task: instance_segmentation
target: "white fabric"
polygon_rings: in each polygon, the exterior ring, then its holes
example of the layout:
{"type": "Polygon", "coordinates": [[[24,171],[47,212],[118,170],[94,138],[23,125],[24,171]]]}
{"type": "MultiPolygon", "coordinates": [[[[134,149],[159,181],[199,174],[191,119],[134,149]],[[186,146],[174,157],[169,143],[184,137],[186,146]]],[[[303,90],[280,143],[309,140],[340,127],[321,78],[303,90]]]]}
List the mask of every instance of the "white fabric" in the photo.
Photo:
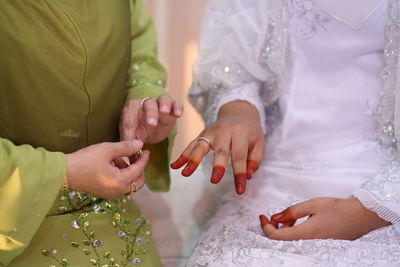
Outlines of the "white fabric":
{"type": "MultiPolygon", "coordinates": [[[[203,234],[187,266],[400,266],[400,209],[399,205],[400,191],[399,166],[395,163],[381,171],[392,157],[378,142],[377,131],[378,125],[374,119],[381,86],[379,72],[383,68],[384,26],[387,19],[384,5],[374,12],[357,31],[333,17],[311,1],[287,0],[287,11],[290,15],[289,26],[291,64],[287,64],[285,82],[278,104],[280,108],[280,123],[269,137],[266,146],[266,157],[261,168],[249,184],[245,195],[239,197],[233,193],[227,197],[225,203],[211,223],[207,232],[203,234]],[[366,207],[377,212],[382,218],[391,221],[393,225],[376,230],[355,241],[329,240],[314,240],[290,242],[268,240],[263,236],[258,219],[259,214],[271,215],[299,201],[322,196],[346,198],[352,196],[353,191],[366,207]]],[[[352,9],[355,15],[358,9],[352,9]]]]}
{"type": "Polygon", "coordinates": [[[386,1],[384,0],[354,0],[350,1],[346,0],[337,0],[333,1],[329,0],[312,0],[317,4],[325,11],[337,19],[347,24],[354,29],[359,29],[376,9],[386,1]],[[355,8],[358,12],[353,12],[355,8]]]}

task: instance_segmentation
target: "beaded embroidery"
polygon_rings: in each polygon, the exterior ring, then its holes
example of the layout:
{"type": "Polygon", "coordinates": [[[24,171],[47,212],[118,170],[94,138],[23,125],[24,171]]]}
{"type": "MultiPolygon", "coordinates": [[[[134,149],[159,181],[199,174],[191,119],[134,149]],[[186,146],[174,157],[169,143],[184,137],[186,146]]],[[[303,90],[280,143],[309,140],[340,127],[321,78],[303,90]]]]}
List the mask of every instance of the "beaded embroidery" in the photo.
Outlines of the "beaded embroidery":
{"type": "MultiPolygon", "coordinates": [[[[141,262],[140,256],[147,254],[145,250],[139,247],[144,242],[148,243],[150,235],[150,226],[144,217],[138,217],[133,221],[123,214],[125,212],[120,207],[122,202],[126,203],[132,197],[128,196],[118,200],[104,200],[86,193],[75,191],[66,191],[60,193],[58,199],[58,209],[60,213],[66,213],[73,212],[71,215],[70,227],[82,233],[82,240],[69,240],[67,234],[63,234],[62,238],[74,248],[82,250],[83,254],[88,256],[88,265],[99,266],[126,266],[129,264],[139,265],[141,262]],[[103,245],[103,241],[97,238],[96,232],[92,230],[89,215],[94,213],[101,213],[108,214],[111,218],[111,225],[115,230],[115,237],[120,239],[125,242],[125,247],[119,251],[124,260],[118,263],[109,251],[102,252],[99,250],[103,245]]],[[[69,266],[74,263],[69,261],[67,257],[63,257],[61,252],[54,248],[42,249],[42,255],[53,258],[56,263],[60,266],[69,266]]]]}

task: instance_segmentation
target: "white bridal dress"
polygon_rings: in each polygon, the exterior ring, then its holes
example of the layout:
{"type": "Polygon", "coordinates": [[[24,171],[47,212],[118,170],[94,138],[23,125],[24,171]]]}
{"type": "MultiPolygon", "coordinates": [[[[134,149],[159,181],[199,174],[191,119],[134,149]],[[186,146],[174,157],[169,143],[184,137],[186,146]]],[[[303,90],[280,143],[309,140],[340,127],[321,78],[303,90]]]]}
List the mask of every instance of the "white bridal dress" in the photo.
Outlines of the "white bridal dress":
{"type": "MultiPolygon", "coordinates": [[[[207,105],[215,105],[211,109],[216,112],[222,104],[237,99],[247,100],[258,108],[267,126],[275,125],[273,131],[267,137],[265,157],[260,169],[248,184],[246,194],[239,196],[233,193],[226,197],[220,210],[211,222],[208,229],[201,237],[187,266],[394,266],[400,266],[400,234],[392,225],[372,232],[354,241],[334,240],[302,240],[290,242],[270,240],[263,235],[258,218],[259,214],[272,215],[295,203],[317,197],[328,197],[349,198],[368,179],[375,176],[391,160],[390,155],[377,141],[377,124],[374,117],[381,84],[380,73],[383,66],[384,30],[387,14],[385,1],[365,1],[377,5],[362,14],[357,14],[357,9],[346,10],[347,1],[337,1],[344,3],[337,13],[313,1],[287,1],[289,55],[283,89],[278,102],[280,115],[276,111],[264,118],[259,90],[264,90],[258,81],[249,82],[238,88],[215,90],[207,105]],[[355,13],[353,17],[339,12],[355,13]]],[[[234,71],[240,74],[240,69],[228,65],[222,70],[226,73],[234,71]]],[[[224,13],[211,5],[212,13],[224,13]]],[[[264,125],[266,132],[271,131],[264,125]]],[[[218,23],[214,20],[207,23],[218,23]]]]}

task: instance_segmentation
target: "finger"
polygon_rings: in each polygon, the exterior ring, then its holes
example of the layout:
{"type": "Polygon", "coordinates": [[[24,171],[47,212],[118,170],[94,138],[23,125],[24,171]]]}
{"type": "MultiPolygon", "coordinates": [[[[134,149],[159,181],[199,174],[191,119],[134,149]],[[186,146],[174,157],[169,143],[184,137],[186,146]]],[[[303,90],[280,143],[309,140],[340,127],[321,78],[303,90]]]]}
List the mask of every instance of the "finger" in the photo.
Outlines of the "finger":
{"type": "Polygon", "coordinates": [[[282,225],[283,228],[288,227],[292,227],[296,222],[296,220],[293,220],[283,223],[283,227],[282,225]]]}
{"type": "Polygon", "coordinates": [[[173,101],[172,108],[172,114],[176,117],[181,117],[183,115],[184,107],[182,103],[177,101],[175,101],[174,103],[173,101]]]}
{"type": "Polygon", "coordinates": [[[178,159],[171,163],[171,165],[170,165],[172,169],[178,169],[188,162],[188,159],[197,141],[198,140],[193,140],[185,149],[182,153],[178,159]]]}
{"type": "Polygon", "coordinates": [[[133,164],[132,164],[128,167],[120,170],[122,177],[127,180],[130,181],[136,177],[137,177],[143,172],[146,165],[149,159],[149,155],[150,155],[149,151],[145,150],[144,152],[143,150],[143,155],[133,164]]]}
{"type": "Polygon", "coordinates": [[[243,138],[243,136],[234,135],[232,138],[231,147],[231,157],[232,165],[234,172],[235,187],[237,194],[243,194],[246,189],[246,179],[247,181],[246,174],[247,161],[248,147],[248,143],[247,139],[243,138]]]}
{"type": "Polygon", "coordinates": [[[153,99],[149,99],[143,102],[143,108],[145,115],[147,124],[154,127],[157,126],[158,122],[159,115],[158,110],[158,106],[157,102],[153,99]]]}
{"type": "Polygon", "coordinates": [[[299,219],[303,217],[308,216],[313,214],[313,202],[310,200],[300,203],[296,204],[290,207],[279,213],[275,214],[271,217],[271,223],[286,223],[299,219]]]}
{"type": "MultiPolygon", "coordinates": [[[[188,162],[188,163],[182,171],[182,175],[187,177],[191,175],[192,175],[199,165],[205,155],[210,151],[210,147],[208,143],[203,140],[196,139],[193,149],[189,157],[188,162]]],[[[205,137],[212,143],[213,143],[212,139],[208,137],[205,137]]]]}
{"type": "Polygon", "coordinates": [[[269,238],[271,239],[278,240],[290,241],[304,239],[309,239],[313,238],[313,228],[315,228],[314,222],[313,218],[311,218],[297,226],[280,228],[279,229],[275,228],[272,224],[267,224],[263,226],[263,230],[265,235],[269,238]]]}
{"type": "Polygon", "coordinates": [[[262,160],[264,153],[265,147],[265,143],[264,138],[262,135],[261,137],[257,139],[255,143],[251,149],[248,156],[247,163],[247,179],[251,179],[254,173],[258,170],[259,166],[259,164],[262,160]]]}
{"type": "Polygon", "coordinates": [[[115,160],[114,158],[114,162],[113,160],[115,166],[120,169],[121,169],[125,168],[129,166],[122,158],[116,158],[115,160]]]}
{"type": "Polygon", "coordinates": [[[160,114],[164,114],[165,115],[170,113],[171,111],[171,102],[170,98],[166,95],[162,94],[164,95],[160,95],[157,99],[158,106],[160,114]]]}
{"type": "Polygon", "coordinates": [[[217,135],[214,145],[213,169],[210,181],[215,184],[219,183],[221,180],[225,172],[226,166],[228,162],[230,150],[230,135],[217,135]]]}
{"type": "Polygon", "coordinates": [[[139,151],[143,146],[143,142],[139,140],[135,140],[131,141],[124,141],[113,143],[104,143],[105,148],[108,153],[110,157],[110,161],[115,159],[118,158],[125,157],[129,157],[139,151]]]}
{"type": "Polygon", "coordinates": [[[141,110],[140,104],[140,100],[134,99],[135,100],[130,100],[124,107],[122,113],[119,125],[120,137],[121,140],[132,140],[136,138],[135,133],[135,131],[138,125],[139,117],[141,110]]]}
{"type": "Polygon", "coordinates": [[[128,183],[126,187],[127,187],[126,192],[125,190],[126,194],[128,194],[133,193],[139,190],[144,187],[145,182],[144,173],[143,171],[140,175],[128,183]],[[132,186],[132,184],[133,182],[135,186],[132,186]],[[134,190],[135,188],[136,186],[136,191],[134,190]]]}

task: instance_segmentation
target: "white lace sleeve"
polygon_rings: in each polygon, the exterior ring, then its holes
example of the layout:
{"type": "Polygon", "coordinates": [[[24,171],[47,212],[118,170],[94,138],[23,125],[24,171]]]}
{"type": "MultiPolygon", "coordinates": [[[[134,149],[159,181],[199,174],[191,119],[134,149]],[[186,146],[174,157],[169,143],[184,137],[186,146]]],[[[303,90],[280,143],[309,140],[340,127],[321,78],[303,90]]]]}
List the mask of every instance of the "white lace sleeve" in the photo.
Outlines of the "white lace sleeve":
{"type": "Polygon", "coordinates": [[[215,121],[219,110],[223,105],[236,100],[241,100],[246,101],[253,105],[258,111],[260,116],[260,123],[263,130],[264,134],[266,133],[265,118],[265,112],[264,107],[260,98],[260,83],[256,82],[248,82],[250,83],[245,83],[237,87],[227,88],[219,88],[218,90],[214,90],[209,93],[207,102],[207,106],[204,113],[203,112],[203,117],[207,125],[215,121]]]}
{"type": "Polygon", "coordinates": [[[277,100],[280,83],[280,78],[284,68],[284,53],[286,45],[286,34],[282,34],[285,24],[281,17],[284,5],[279,1],[253,0],[209,0],[206,8],[199,45],[200,55],[193,68],[194,80],[189,93],[190,101],[203,117],[207,123],[213,122],[216,118],[219,108],[224,104],[238,99],[247,101],[256,107],[260,113],[261,125],[266,132],[265,109],[270,107],[277,100]]]}
{"type": "Polygon", "coordinates": [[[400,233],[400,162],[393,162],[374,177],[366,182],[354,192],[354,196],[359,199],[364,206],[370,210],[375,212],[380,217],[386,221],[391,222],[396,230],[400,233]]]}

